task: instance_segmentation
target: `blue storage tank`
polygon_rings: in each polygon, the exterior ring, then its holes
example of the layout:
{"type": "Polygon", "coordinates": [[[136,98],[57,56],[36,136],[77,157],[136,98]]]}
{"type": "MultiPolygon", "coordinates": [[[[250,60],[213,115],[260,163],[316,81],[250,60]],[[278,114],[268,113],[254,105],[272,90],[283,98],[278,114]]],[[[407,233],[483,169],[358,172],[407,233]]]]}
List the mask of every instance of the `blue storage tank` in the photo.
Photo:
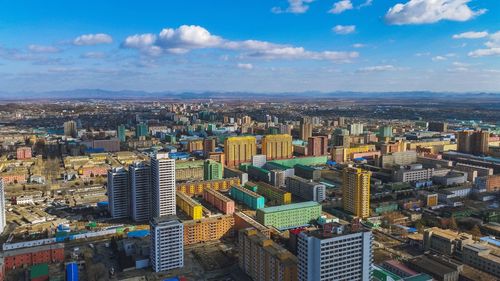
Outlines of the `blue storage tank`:
{"type": "Polygon", "coordinates": [[[79,279],[78,265],[75,263],[68,263],[66,267],[66,280],[69,281],[78,281],[79,279]]]}

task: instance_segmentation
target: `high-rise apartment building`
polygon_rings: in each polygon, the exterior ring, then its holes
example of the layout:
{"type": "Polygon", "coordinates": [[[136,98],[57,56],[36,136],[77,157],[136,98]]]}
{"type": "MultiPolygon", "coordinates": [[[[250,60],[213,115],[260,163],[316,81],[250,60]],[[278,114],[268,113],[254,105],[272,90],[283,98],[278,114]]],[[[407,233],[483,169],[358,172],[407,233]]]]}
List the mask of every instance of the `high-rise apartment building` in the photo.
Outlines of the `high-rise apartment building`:
{"type": "Polygon", "coordinates": [[[151,236],[151,241],[150,260],[153,271],[158,272],[171,270],[176,268],[180,268],[184,266],[184,246],[183,239],[184,241],[183,225],[176,216],[170,216],[156,217],[152,219],[150,224],[151,236]]]}
{"type": "Polygon", "coordinates": [[[310,137],[312,136],[313,126],[311,119],[304,117],[301,122],[300,125],[300,139],[302,140],[306,140],[310,137]]]}
{"type": "Polygon", "coordinates": [[[326,136],[314,136],[308,138],[307,155],[310,156],[319,156],[326,155],[328,152],[328,137],[326,136]]]}
{"type": "Polygon", "coordinates": [[[351,135],[355,136],[360,135],[363,133],[364,129],[363,130],[364,125],[361,123],[353,123],[348,125],[348,129],[350,134],[351,135]]]}
{"type": "Polygon", "coordinates": [[[149,165],[143,162],[137,162],[129,166],[129,174],[131,194],[131,218],[135,221],[148,221],[151,217],[151,169],[149,165]]]}
{"type": "Polygon", "coordinates": [[[31,147],[18,147],[16,151],[16,155],[18,160],[27,160],[32,158],[32,151],[31,147]]]}
{"type": "Polygon", "coordinates": [[[391,138],[393,135],[393,130],[392,126],[381,126],[379,129],[379,137],[382,138],[391,138]]]}
{"type": "Polygon", "coordinates": [[[71,121],[64,122],[64,126],[63,124],[64,130],[64,134],[65,136],[76,137],[77,135],[77,124],[76,122],[71,120],[71,121]]]}
{"type": "Polygon", "coordinates": [[[445,132],[447,131],[448,123],[444,122],[429,122],[428,125],[428,131],[437,132],[445,132]]]}
{"type": "Polygon", "coordinates": [[[136,138],[141,138],[139,137],[147,136],[149,133],[148,125],[143,123],[139,123],[136,125],[136,129],[135,134],[136,138]]]}
{"type": "Polygon", "coordinates": [[[333,146],[340,146],[348,148],[350,147],[350,140],[349,131],[344,129],[336,129],[333,135],[333,146]]]}
{"type": "Polygon", "coordinates": [[[256,138],[253,136],[238,136],[236,137],[229,137],[225,139],[224,146],[226,165],[230,167],[238,167],[239,163],[251,162],[253,156],[256,155],[256,138]]]}
{"type": "Polygon", "coordinates": [[[205,138],[203,141],[203,150],[205,154],[205,155],[209,155],[209,153],[214,153],[217,146],[217,141],[215,137],[208,137],[210,138],[205,138]]]}
{"type": "Polygon", "coordinates": [[[267,160],[291,158],[293,153],[292,136],[287,134],[279,134],[275,135],[265,135],[262,139],[262,154],[265,155],[267,160]]]}
{"type": "Polygon", "coordinates": [[[293,254],[276,243],[254,228],[241,229],[238,237],[239,261],[240,268],[255,281],[266,281],[270,280],[291,281],[297,280],[297,259],[293,254]]]}
{"type": "Polygon", "coordinates": [[[466,131],[462,131],[458,133],[458,150],[459,152],[475,154],[476,155],[486,155],[489,150],[489,135],[490,135],[488,131],[474,131],[468,130],[466,131]]]}
{"type": "Polygon", "coordinates": [[[126,140],[126,130],[125,125],[122,124],[118,126],[117,131],[117,136],[120,141],[121,142],[125,142],[126,140]]]}
{"type": "Polygon", "coordinates": [[[4,192],[5,192],[4,188],[3,179],[0,178],[0,233],[4,233],[3,232],[6,225],[5,202],[5,196],[4,192]]]}
{"type": "Polygon", "coordinates": [[[151,212],[153,217],[159,217],[172,215],[176,215],[176,186],[175,181],[176,177],[175,170],[175,159],[168,159],[168,153],[157,153],[151,160],[151,172],[152,194],[152,202],[151,206],[152,208],[151,212]]]}
{"type": "Polygon", "coordinates": [[[327,229],[309,232],[305,231],[298,235],[297,249],[298,267],[298,281],[304,281],[349,280],[372,281],[372,233],[369,231],[351,231],[347,227],[340,225],[330,225],[327,229]]]}
{"type": "Polygon", "coordinates": [[[107,185],[107,189],[109,204],[109,211],[112,218],[128,218],[130,213],[130,195],[128,174],[125,168],[121,167],[117,167],[107,171],[108,172],[107,176],[108,180],[107,185]]]}
{"type": "Polygon", "coordinates": [[[243,116],[242,119],[242,124],[247,125],[251,124],[252,122],[252,118],[249,116],[243,116]]]}
{"type": "Polygon", "coordinates": [[[204,161],[204,180],[209,180],[222,179],[223,177],[223,164],[209,159],[204,161]]]}
{"type": "Polygon", "coordinates": [[[348,167],[344,169],[343,174],[342,197],[344,210],[350,212],[354,215],[363,219],[369,217],[370,213],[370,182],[371,172],[363,170],[359,168],[348,167]]]}

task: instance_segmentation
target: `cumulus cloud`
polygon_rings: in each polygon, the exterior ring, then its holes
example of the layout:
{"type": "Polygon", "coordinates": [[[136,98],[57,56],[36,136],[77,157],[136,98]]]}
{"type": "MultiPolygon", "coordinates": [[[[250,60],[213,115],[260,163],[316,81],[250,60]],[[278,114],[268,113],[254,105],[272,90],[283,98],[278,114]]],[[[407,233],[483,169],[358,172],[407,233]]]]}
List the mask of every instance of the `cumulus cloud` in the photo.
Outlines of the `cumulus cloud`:
{"type": "Polygon", "coordinates": [[[390,24],[398,25],[411,24],[425,24],[434,23],[442,20],[459,21],[466,21],[471,19],[486,12],[486,9],[472,10],[467,4],[472,0],[411,0],[404,4],[399,3],[389,9],[385,16],[386,21],[390,24]]]}
{"type": "Polygon", "coordinates": [[[455,39],[478,39],[486,37],[490,34],[486,31],[476,32],[472,31],[470,32],[466,32],[458,34],[453,35],[452,38],[455,39]]]}
{"type": "Polygon", "coordinates": [[[329,13],[338,14],[342,13],[345,11],[353,9],[353,6],[351,0],[341,0],[341,1],[334,3],[332,8],[329,11],[329,13]]]}
{"type": "Polygon", "coordinates": [[[232,41],[212,34],[202,26],[184,25],[176,29],[170,28],[163,29],[159,35],[149,34],[138,34],[127,37],[121,45],[125,48],[139,49],[143,54],[154,55],[159,55],[164,53],[179,54],[183,54],[195,49],[201,49],[212,48],[239,51],[244,52],[244,56],[269,59],[303,59],[347,61],[360,55],[356,52],[320,51],[309,51],[301,47],[255,40],[232,41]]]}
{"type": "Polygon", "coordinates": [[[354,25],[337,25],[331,29],[337,34],[344,35],[354,33],[356,30],[356,26],[354,25]]]}
{"type": "Polygon", "coordinates": [[[79,46],[86,46],[102,44],[109,44],[113,42],[113,40],[111,36],[107,34],[101,33],[97,33],[99,34],[87,34],[79,36],[73,40],[73,44],[79,46]]]}
{"type": "Polygon", "coordinates": [[[38,45],[33,44],[28,46],[28,50],[31,52],[36,53],[57,53],[61,51],[57,48],[52,46],[48,46],[38,45]]]}
{"type": "Polygon", "coordinates": [[[253,65],[249,63],[238,63],[237,66],[238,68],[243,69],[249,70],[253,69],[253,65]]]}
{"type": "Polygon", "coordinates": [[[272,12],[277,14],[286,13],[300,14],[305,13],[309,9],[309,5],[307,5],[311,3],[315,0],[288,0],[288,2],[289,6],[285,9],[283,9],[279,7],[273,7],[271,10],[272,12]]]}
{"type": "Polygon", "coordinates": [[[362,48],[366,46],[365,44],[357,43],[356,43],[352,45],[352,47],[357,48],[362,48]]]}
{"type": "Polygon", "coordinates": [[[491,56],[500,56],[500,31],[497,32],[489,35],[488,38],[489,40],[485,43],[484,44],[486,48],[474,50],[474,51],[468,53],[468,56],[476,58],[480,57],[491,56]]]}
{"type": "Polygon", "coordinates": [[[380,72],[385,72],[398,70],[399,68],[396,67],[392,65],[379,65],[375,66],[371,66],[360,68],[356,71],[359,72],[363,73],[380,72]]]}

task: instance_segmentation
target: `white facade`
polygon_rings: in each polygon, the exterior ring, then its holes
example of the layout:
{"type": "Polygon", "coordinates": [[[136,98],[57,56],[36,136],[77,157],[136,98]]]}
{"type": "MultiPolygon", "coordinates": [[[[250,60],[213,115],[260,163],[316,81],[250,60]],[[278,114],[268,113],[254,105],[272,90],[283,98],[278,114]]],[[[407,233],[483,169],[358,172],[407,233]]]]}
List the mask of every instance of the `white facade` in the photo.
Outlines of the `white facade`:
{"type": "Polygon", "coordinates": [[[371,281],[372,255],[372,232],[360,232],[342,235],[334,234],[329,237],[322,237],[304,232],[299,234],[297,252],[298,262],[298,281],[307,281],[311,280],[320,281],[332,280],[345,281],[357,280],[364,281],[371,281]]]}
{"type": "Polygon", "coordinates": [[[364,127],[362,123],[354,123],[349,125],[348,124],[348,128],[350,135],[354,135],[354,136],[363,134],[364,128],[362,127],[364,127]]]}
{"type": "Polygon", "coordinates": [[[167,216],[169,217],[153,218],[151,222],[151,250],[150,261],[154,272],[161,272],[183,267],[184,266],[183,229],[183,224],[174,216],[167,216]]]}
{"type": "Polygon", "coordinates": [[[0,177],[0,233],[2,233],[3,232],[6,225],[5,203],[5,201],[4,186],[3,181],[0,177]]]}
{"type": "Polygon", "coordinates": [[[321,202],[326,199],[326,185],[322,184],[296,176],[292,176],[285,179],[286,190],[294,195],[302,198],[306,200],[321,202]]]}
{"type": "Polygon", "coordinates": [[[142,162],[138,162],[129,166],[129,173],[131,193],[131,218],[135,221],[146,221],[150,219],[151,215],[151,170],[150,166],[142,162]]]}
{"type": "Polygon", "coordinates": [[[118,167],[112,169],[108,171],[108,178],[107,189],[109,204],[109,211],[112,218],[125,218],[129,217],[130,203],[130,198],[129,185],[128,174],[124,167],[118,167]]]}
{"type": "Polygon", "coordinates": [[[168,159],[168,153],[158,153],[151,159],[152,185],[152,216],[156,218],[157,217],[167,216],[176,214],[176,195],[175,172],[175,159],[168,159]]]}

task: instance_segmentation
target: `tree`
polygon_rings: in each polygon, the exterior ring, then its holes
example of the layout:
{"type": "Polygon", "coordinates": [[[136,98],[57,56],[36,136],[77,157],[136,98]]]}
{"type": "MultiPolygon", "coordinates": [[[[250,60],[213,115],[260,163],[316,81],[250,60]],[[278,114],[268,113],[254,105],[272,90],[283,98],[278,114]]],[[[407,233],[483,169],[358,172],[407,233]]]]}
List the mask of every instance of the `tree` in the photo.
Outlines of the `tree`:
{"type": "Polygon", "coordinates": [[[452,216],[449,222],[449,229],[455,230],[459,230],[458,229],[457,223],[454,217],[452,216]]]}
{"type": "Polygon", "coordinates": [[[481,237],[482,235],[480,228],[478,225],[475,225],[470,231],[471,234],[475,237],[481,237]]]}

